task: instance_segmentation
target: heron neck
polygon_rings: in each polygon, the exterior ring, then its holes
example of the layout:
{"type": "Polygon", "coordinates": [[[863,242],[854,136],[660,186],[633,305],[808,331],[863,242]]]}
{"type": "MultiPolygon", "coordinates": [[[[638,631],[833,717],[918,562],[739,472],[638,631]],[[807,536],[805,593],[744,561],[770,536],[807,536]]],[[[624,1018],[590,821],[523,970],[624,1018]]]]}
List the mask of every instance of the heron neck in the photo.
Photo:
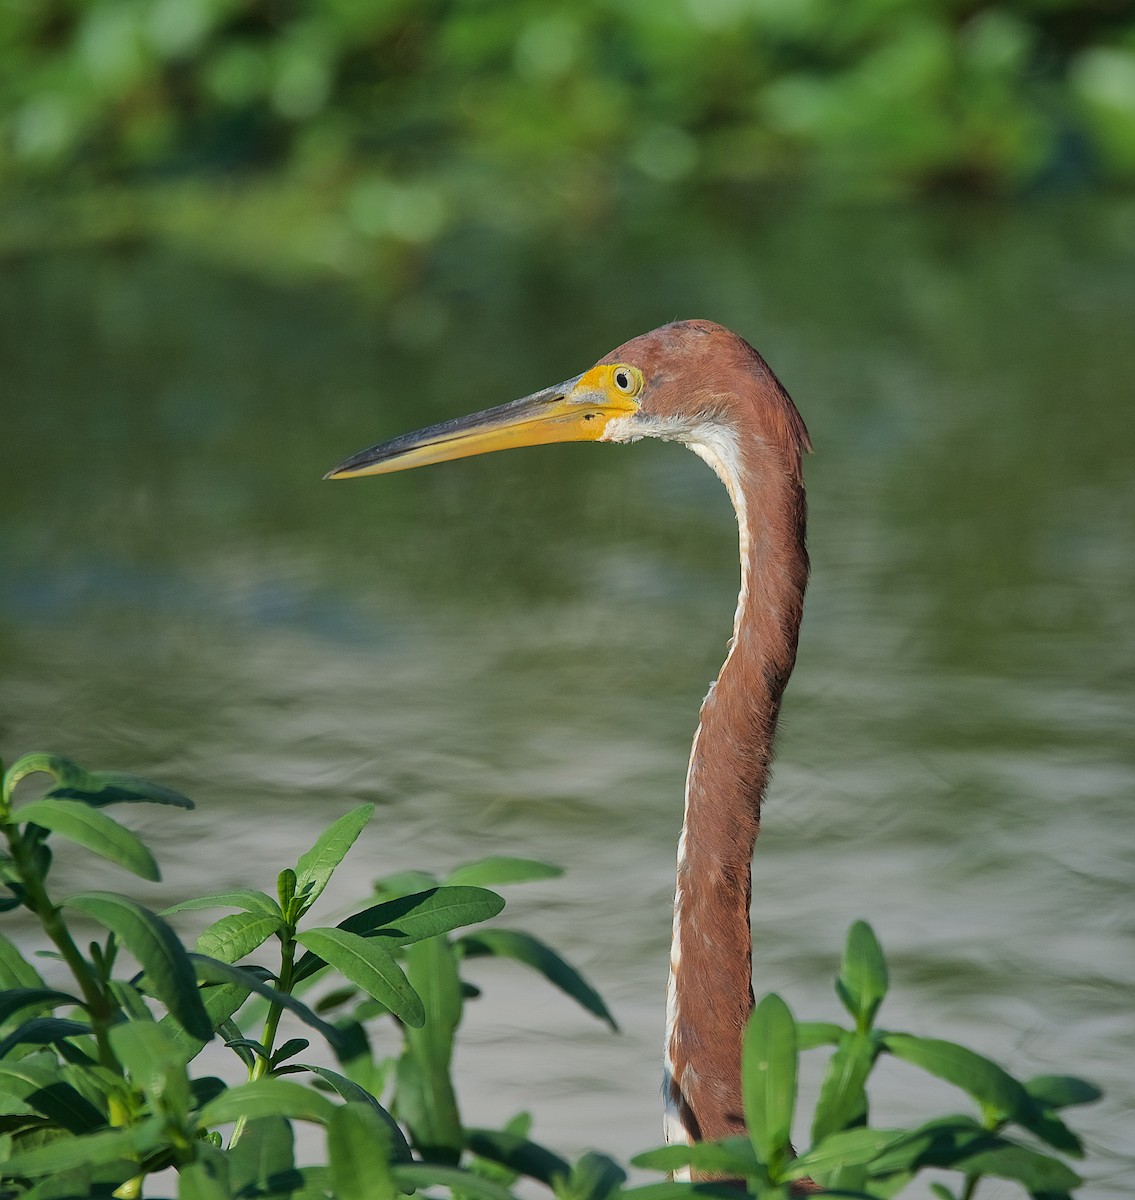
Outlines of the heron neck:
{"type": "Polygon", "coordinates": [[[731,454],[694,446],[725,482],[737,511],[741,553],[741,586],[728,658],[702,704],[687,775],[684,822],[679,847],[667,1012],[666,1087],[668,1141],[708,1140],[744,1131],[740,1077],[742,1035],[753,1003],[750,924],[751,864],[782,694],[794,663],[808,566],[804,542],[804,497],[800,478],[757,442],[744,451],[731,454]]]}

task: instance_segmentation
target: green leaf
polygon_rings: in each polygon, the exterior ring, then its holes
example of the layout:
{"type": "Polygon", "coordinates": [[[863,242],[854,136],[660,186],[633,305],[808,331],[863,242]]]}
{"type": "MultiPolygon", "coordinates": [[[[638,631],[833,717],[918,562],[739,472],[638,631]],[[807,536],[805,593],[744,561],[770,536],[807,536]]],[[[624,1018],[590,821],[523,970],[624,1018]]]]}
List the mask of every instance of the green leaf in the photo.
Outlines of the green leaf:
{"type": "Polygon", "coordinates": [[[127,1017],[141,1020],[154,1021],[153,1016],[149,1009],[141,991],[131,983],[118,979],[110,979],[107,984],[108,990],[115,1000],[120,1006],[127,1017]]]}
{"type": "Polygon", "coordinates": [[[867,1103],[864,1088],[878,1050],[871,1038],[862,1032],[844,1033],[841,1042],[829,1061],[814,1113],[811,1136],[813,1144],[819,1143],[830,1134],[837,1132],[862,1119],[866,1112],[867,1103]]]}
{"type": "Polygon", "coordinates": [[[795,1022],[785,1002],[776,993],[769,993],[755,1008],[744,1035],[742,1076],[743,1106],[750,1137],[759,1160],[776,1173],[792,1154],[789,1141],[796,1098],[797,1052],[795,1022]]]}
{"type": "MultiPolygon", "coordinates": [[[[473,887],[439,887],[374,905],[339,922],[337,928],[359,935],[379,939],[387,947],[394,948],[442,934],[455,928],[490,918],[503,910],[504,900],[493,892],[473,887]]],[[[323,964],[318,955],[306,954],[298,961],[293,977],[298,983],[321,968],[323,964]]]]}
{"type": "Polygon", "coordinates": [[[842,1038],[848,1031],[838,1024],[828,1022],[806,1021],[797,1022],[798,1050],[803,1051],[816,1048],[825,1045],[838,1046],[842,1038]]]}
{"type": "Polygon", "coordinates": [[[253,1193],[263,1195],[272,1194],[268,1183],[272,1178],[291,1171],[294,1166],[294,1136],[291,1124],[284,1117],[264,1117],[248,1121],[241,1137],[228,1151],[231,1194],[253,1193]]]}
{"type": "Polygon", "coordinates": [[[66,1004],[84,1008],[83,1002],[67,993],[44,987],[15,987],[0,991],[0,1024],[17,1012],[26,1008],[32,1007],[42,1011],[66,1004]]]}
{"type": "Polygon", "coordinates": [[[389,1131],[371,1107],[355,1102],[349,1102],[334,1111],[328,1123],[327,1132],[328,1162],[333,1190],[337,1200],[394,1200],[399,1191],[391,1175],[389,1160],[389,1131]]]}
{"type": "Polygon", "coordinates": [[[669,1145],[637,1155],[631,1160],[632,1165],[670,1172],[682,1167],[689,1166],[700,1172],[742,1178],[763,1174],[763,1169],[757,1158],[749,1138],[737,1136],[714,1142],[669,1145]]]}
{"type": "Polygon", "coordinates": [[[120,1130],[106,1130],[85,1135],[54,1140],[48,1144],[14,1154],[4,1165],[5,1173],[11,1176],[27,1175],[32,1177],[86,1166],[90,1167],[130,1159],[153,1150],[161,1142],[163,1134],[161,1118],[152,1118],[139,1125],[120,1130]]]}
{"type": "Polygon", "coordinates": [[[277,875],[277,898],[282,912],[288,915],[290,919],[294,919],[295,915],[293,903],[295,897],[297,879],[296,872],[290,868],[285,868],[277,875]]]}
{"type": "Polygon", "coordinates": [[[473,1154],[500,1164],[521,1175],[534,1179],[551,1187],[555,1187],[557,1180],[564,1180],[572,1173],[569,1163],[548,1149],[519,1135],[506,1131],[470,1129],[466,1131],[466,1145],[473,1154]]]}
{"type": "Polygon", "coordinates": [[[0,933],[0,988],[45,988],[45,982],[34,967],[26,961],[17,948],[6,936],[0,933]]]}
{"type": "Polygon", "coordinates": [[[283,918],[277,914],[264,915],[248,912],[239,912],[221,917],[199,933],[195,946],[196,952],[227,963],[235,963],[259,947],[283,927],[283,918]]]}
{"type": "Polygon", "coordinates": [[[895,1056],[965,1090],[989,1113],[997,1119],[1012,1119],[1030,1108],[1030,1100],[1023,1086],[996,1064],[980,1055],[952,1042],[897,1033],[883,1035],[882,1044],[895,1056]]]}
{"type": "Polygon", "coordinates": [[[473,885],[481,887],[492,887],[506,884],[561,877],[563,873],[563,868],[537,860],[508,856],[489,856],[469,863],[460,865],[451,872],[443,882],[447,885],[473,885]]]}
{"type": "Polygon", "coordinates": [[[49,798],[74,799],[101,807],[114,803],[129,802],[149,802],[191,810],[195,807],[193,802],[180,793],[131,774],[111,771],[85,772],[86,778],[82,786],[59,785],[45,794],[49,798]]]}
{"type": "Polygon", "coordinates": [[[282,914],[277,903],[262,891],[246,888],[231,889],[184,901],[163,910],[161,915],[167,916],[178,912],[223,907],[237,908],[264,916],[275,916],[282,919],[282,914]]]}
{"type": "MultiPolygon", "coordinates": [[[[257,1057],[264,1058],[269,1057],[266,1047],[260,1042],[254,1039],[235,1036],[229,1036],[231,1030],[227,1028],[224,1032],[226,1048],[235,1050],[239,1053],[243,1050],[249,1051],[248,1056],[240,1054],[242,1061],[246,1061],[250,1067],[254,1065],[257,1057]]],[[[232,1031],[238,1028],[233,1024],[232,1031]]]]}
{"type": "Polygon", "coordinates": [[[397,1063],[394,1102],[417,1148],[427,1157],[457,1163],[464,1140],[457,1103],[451,1080],[450,1067],[455,1033],[462,1009],[456,958],[447,939],[438,937],[412,944],[406,951],[406,968],[411,983],[421,997],[426,1018],[423,1027],[405,1030],[404,1052],[397,1063]]]}
{"type": "Polygon", "coordinates": [[[588,1011],[608,1023],[612,1030],[618,1031],[617,1024],[599,995],[584,978],[549,946],[533,936],[519,931],[499,929],[485,929],[456,939],[455,948],[466,958],[492,956],[509,958],[531,967],[588,1011]]]}
{"type": "Polygon", "coordinates": [[[887,990],[888,982],[887,970],[882,950],[872,929],[865,921],[855,921],[849,929],[840,975],[836,985],[837,994],[856,1022],[859,1033],[868,1032],[887,990]]]}
{"type": "Polygon", "coordinates": [[[250,1071],[255,1067],[258,1056],[262,1058],[266,1057],[266,1052],[261,1043],[246,1039],[226,1036],[225,1043],[226,1047],[234,1052],[250,1071]]]}
{"type": "MultiPolygon", "coordinates": [[[[727,1183],[695,1183],[675,1181],[668,1181],[621,1189],[620,1200],[737,1200],[738,1196],[743,1195],[734,1185],[727,1183]]],[[[763,1190],[754,1194],[762,1197],[769,1194],[763,1190]]]]}
{"type": "Polygon", "coordinates": [[[113,932],[139,962],[145,974],[147,987],[192,1036],[207,1040],[211,1037],[213,1029],[198,991],[193,967],[184,948],[168,924],[155,914],[129,898],[112,893],[90,892],[76,895],[64,901],[63,905],[85,913],[113,932]]]}
{"type": "Polygon", "coordinates": [[[1056,1109],[1095,1102],[1102,1097],[1102,1091],[1092,1083],[1076,1077],[1061,1075],[1046,1075],[1033,1078],[1024,1084],[1025,1091],[1034,1100],[1047,1107],[1056,1109]]]}
{"type": "Polygon", "coordinates": [[[83,1166],[60,1172],[55,1172],[43,1177],[29,1190],[20,1192],[20,1200],[75,1200],[81,1198],[109,1195],[110,1188],[119,1182],[130,1169],[126,1162],[120,1161],[93,1168],[83,1166]]]}
{"type": "Polygon", "coordinates": [[[1017,1180],[1031,1193],[1065,1193],[1079,1186],[1082,1181],[1079,1176],[1059,1160],[1003,1139],[998,1139],[1002,1143],[994,1148],[979,1151],[961,1160],[956,1166],[968,1175],[988,1175],[1017,1180]]]}
{"type": "Polygon", "coordinates": [[[229,1085],[222,1079],[216,1076],[201,1076],[190,1080],[190,1090],[194,1107],[199,1109],[226,1090],[229,1085]]]}
{"type": "Polygon", "coordinates": [[[438,879],[429,873],[417,870],[401,871],[376,879],[373,886],[376,894],[400,897],[437,888],[439,884],[438,879]]]}
{"type": "Polygon", "coordinates": [[[24,778],[34,773],[40,772],[50,774],[59,784],[81,786],[87,783],[91,778],[88,772],[71,760],[63,756],[37,752],[22,755],[3,775],[3,805],[8,805],[13,788],[24,778]]]}
{"type": "Polygon", "coordinates": [[[223,1155],[207,1156],[199,1155],[197,1159],[181,1168],[178,1175],[178,1200],[228,1200],[231,1195],[228,1164],[223,1155]]]}
{"type": "Polygon", "coordinates": [[[159,1024],[153,1022],[131,1021],[113,1026],[109,1032],[109,1039],[115,1055],[137,1088],[156,1098],[166,1097],[170,1109],[183,1117],[187,1114],[189,1105],[189,1085],[184,1063],[179,1054],[176,1042],[159,1024]]]}
{"type": "MultiPolygon", "coordinates": [[[[199,990],[213,1032],[234,1015],[251,993],[248,987],[234,983],[206,986],[199,990]]],[[[174,1018],[167,1016],[157,1023],[171,1036],[181,1060],[186,1063],[192,1061],[212,1038],[202,1039],[187,1033],[174,1018]]]]}
{"type": "Polygon", "coordinates": [[[122,800],[147,800],[191,809],[193,803],[178,793],[135,776],[120,772],[89,772],[70,759],[57,755],[34,753],[22,757],[8,770],[4,780],[4,798],[8,798],[12,789],[19,780],[35,772],[43,772],[51,775],[56,781],[56,787],[46,794],[51,798],[80,799],[87,803],[107,804],[122,800]]]}
{"type": "Polygon", "coordinates": [[[328,1068],[316,1065],[299,1063],[293,1064],[311,1072],[329,1084],[345,1101],[369,1104],[386,1126],[390,1141],[390,1151],[396,1161],[412,1162],[412,1153],[401,1129],[393,1117],[378,1101],[371,1093],[350,1079],[328,1068]]]}
{"type": "Polygon", "coordinates": [[[92,1028],[86,1022],[50,1017],[36,1017],[24,1022],[0,1042],[0,1059],[7,1057],[13,1048],[22,1045],[44,1045],[61,1042],[68,1038],[90,1034],[92,1028]]]}
{"type": "Polygon", "coordinates": [[[87,1026],[87,1032],[58,1043],[54,1048],[65,1066],[90,1069],[96,1064],[98,1053],[97,1043],[87,1026]]]}
{"type": "MultiPolygon", "coordinates": [[[[76,1061],[59,1064],[59,1076],[77,1090],[102,1116],[101,1124],[105,1124],[109,1096],[121,1090],[121,1073],[98,1064],[95,1058],[84,1055],[76,1061]]],[[[97,1045],[90,1039],[92,1053],[97,1055],[97,1045]]],[[[77,1132],[84,1132],[99,1126],[91,1125],[77,1132]]]]}
{"type": "Polygon", "coordinates": [[[1051,1146],[1075,1157],[1083,1157],[1083,1146],[1080,1140],[1053,1110],[1033,1101],[1027,1110],[1018,1113],[1015,1119],[1017,1123],[1034,1134],[1037,1138],[1051,1146]]]}
{"type": "Polygon", "coordinates": [[[290,1038],[275,1049],[271,1056],[273,1068],[283,1063],[310,1047],[310,1040],[305,1038],[290,1038]]]}
{"type": "Polygon", "coordinates": [[[235,984],[289,1010],[311,1027],[319,1031],[338,1054],[347,1054],[353,1050],[354,1046],[348,1035],[341,1030],[319,1018],[311,1009],[291,995],[281,992],[265,983],[249,970],[200,955],[191,954],[190,959],[198,978],[208,983],[235,984]]]}
{"type": "Polygon", "coordinates": [[[1003,1140],[970,1117],[965,1115],[937,1118],[911,1130],[898,1131],[900,1135],[870,1162],[870,1174],[874,1179],[912,1172],[929,1167],[956,1169],[967,1156],[1002,1145],[1003,1140]]]}
{"type": "MultiPolygon", "coordinates": [[[[249,1200],[258,1200],[261,1196],[275,1200],[327,1200],[331,1194],[330,1171],[325,1167],[306,1166],[294,1168],[277,1173],[268,1179],[265,1190],[247,1193],[249,1200]]],[[[231,1189],[230,1195],[236,1195],[235,1189],[231,1189]]]]}
{"type": "Polygon", "coordinates": [[[618,1192],[626,1179],[626,1172],[608,1156],[589,1151],[583,1155],[574,1166],[571,1175],[562,1188],[562,1194],[575,1200],[607,1200],[618,1192]]]}
{"type": "Polygon", "coordinates": [[[17,1060],[0,1061],[0,1091],[19,1098],[52,1122],[73,1133],[79,1134],[102,1127],[105,1123],[105,1116],[72,1086],[61,1079],[53,1054],[45,1052],[17,1060]]]}
{"type": "Polygon", "coordinates": [[[471,1200],[516,1200],[509,1190],[489,1180],[461,1168],[430,1163],[417,1164],[399,1164],[392,1167],[391,1172],[396,1184],[407,1191],[433,1185],[449,1188],[455,1196],[467,1197],[471,1200]]]}
{"type": "Polygon", "coordinates": [[[299,858],[296,871],[296,895],[303,900],[305,909],[310,907],[322,892],[336,869],[373,815],[376,806],[369,803],[360,806],[336,820],[321,834],[312,849],[299,858]]]}
{"type": "Polygon", "coordinates": [[[345,984],[320,995],[314,1004],[314,1010],[323,1015],[347,1004],[359,1000],[361,990],[350,984],[345,984]]]}
{"type": "Polygon", "coordinates": [[[34,823],[72,841],[150,881],[156,881],[161,877],[157,865],[150,852],[135,834],[98,809],[77,801],[46,798],[20,806],[15,815],[20,821],[34,823]]]}
{"type": "Polygon", "coordinates": [[[905,1134],[904,1130],[856,1128],[831,1133],[806,1153],[792,1161],[784,1173],[787,1179],[796,1179],[811,1176],[819,1182],[826,1182],[826,1176],[834,1171],[851,1166],[870,1164],[885,1150],[897,1143],[905,1134]]]}
{"type": "MultiPolygon", "coordinates": [[[[472,1153],[467,1166],[478,1175],[506,1187],[513,1187],[521,1176],[520,1171],[495,1160],[472,1153]]],[[[532,1120],[531,1114],[522,1111],[516,1114],[500,1128],[504,1133],[522,1141],[528,1139],[531,1132],[532,1120]]],[[[470,1145],[468,1132],[466,1138],[466,1147],[470,1145]]]]}
{"type": "MultiPolygon", "coordinates": [[[[635,1154],[630,1160],[630,1164],[635,1167],[670,1172],[689,1166],[694,1153],[694,1147],[711,1146],[714,1153],[729,1158],[729,1151],[720,1151],[718,1142],[693,1144],[683,1143],[670,1144],[635,1154]]],[[[751,1161],[755,1162],[751,1144],[745,1139],[751,1161]]]]}
{"type": "Polygon", "coordinates": [[[431,1160],[455,1163],[459,1160],[463,1136],[455,1097],[449,1077],[437,1069],[430,1058],[414,1054],[408,1047],[397,1063],[395,1079],[394,1103],[401,1119],[409,1131],[412,1143],[421,1156],[431,1160]]]}
{"type": "Polygon", "coordinates": [[[505,902],[502,897],[487,889],[466,886],[454,887],[447,886],[434,888],[380,903],[351,916],[339,924],[340,928],[362,935],[378,935],[400,946],[448,932],[456,928],[489,919],[503,910],[505,902]]]}
{"type": "Polygon", "coordinates": [[[310,1087],[271,1076],[267,1076],[226,1090],[202,1108],[198,1117],[201,1128],[235,1121],[242,1116],[249,1120],[264,1117],[282,1117],[293,1120],[304,1120],[326,1125],[337,1107],[310,1087]]]}
{"type": "Polygon", "coordinates": [[[314,928],[297,933],[297,941],[385,1006],[408,1026],[420,1027],[425,1019],[421,999],[411,986],[401,968],[386,949],[372,939],[367,939],[339,928],[314,928]]]}

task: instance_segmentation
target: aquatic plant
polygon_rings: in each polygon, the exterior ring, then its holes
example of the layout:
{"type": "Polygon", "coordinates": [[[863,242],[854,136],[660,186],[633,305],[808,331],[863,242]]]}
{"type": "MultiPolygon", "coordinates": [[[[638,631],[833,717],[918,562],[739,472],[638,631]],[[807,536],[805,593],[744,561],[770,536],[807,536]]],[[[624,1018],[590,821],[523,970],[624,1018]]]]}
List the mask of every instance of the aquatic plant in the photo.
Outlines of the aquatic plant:
{"type": "Polygon", "coordinates": [[[744,1102],[749,1136],[649,1151],[632,1160],[639,1167],[700,1177],[628,1186],[625,1169],[604,1154],[587,1153],[574,1164],[528,1139],[529,1119],[521,1114],[502,1130],[476,1128],[460,1115],[449,1069],[464,1004],[479,993],[461,979],[460,963],[475,956],[508,957],[532,967],[614,1029],[614,1019],[587,981],[551,948],[526,933],[481,923],[499,914],[505,902],[489,887],[551,877],[558,869],[530,860],[497,855],[458,867],[442,882],[415,871],[389,877],[334,926],[313,923],[309,913],[374,813],[362,804],[331,823],[308,852],[277,875],[275,895],[244,886],[190,898],[159,914],[126,893],[82,890],[57,901],[49,890],[53,839],[65,839],[149,881],[158,879],[158,865],[140,838],[106,811],[115,804],[139,802],[191,809],[181,794],[124,773],[87,771],[61,756],[30,753],[3,773],[0,814],[8,850],[0,859],[0,912],[34,916],[67,982],[47,981],[12,939],[0,933],[0,1198],[138,1197],[166,1186],[172,1168],[181,1200],[284,1197],[388,1200],[424,1187],[478,1200],[510,1200],[518,1180],[536,1180],[567,1200],[661,1200],[738,1195],[723,1179],[743,1179],[752,1197],[788,1197],[805,1178],[838,1195],[886,1200],[924,1170],[948,1172],[960,1182],[930,1185],[943,1200],[970,1200],[983,1177],[1014,1180],[1038,1200],[1070,1195],[1082,1181],[1064,1160],[1084,1153],[1059,1111],[1098,1099],[1098,1089],[1070,1075],[1019,1081],[988,1059],[949,1041],[887,1030],[875,1023],[888,988],[887,964],[871,929],[859,921],[850,930],[835,990],[852,1023],[797,1022],[779,996],[767,995],[756,1006],[744,1040],[744,1102]],[[873,1066],[889,1054],[961,1089],[975,1110],[903,1128],[870,1127],[867,1083],[873,1066]],[[791,1145],[800,1051],[832,1047],[810,1124],[809,1144],[797,1154],[791,1145]],[[232,1085],[194,1067],[204,1047],[215,1040],[229,1049],[245,1079],[232,1085]],[[300,1120],[324,1127],[325,1162],[297,1166],[293,1125],[300,1120]],[[231,909],[204,929],[189,950],[169,919],[189,910],[231,909]],[[312,1051],[308,1037],[279,1038],[285,1012],[320,1038],[330,1053],[312,1051]],[[16,784],[40,772],[54,780],[46,795],[16,802],[16,784]],[[384,1024],[393,1052],[376,1058],[369,1029],[384,1024]],[[98,935],[81,950],[79,929],[94,924],[98,935]],[[271,967],[254,960],[270,948],[271,967]]]}

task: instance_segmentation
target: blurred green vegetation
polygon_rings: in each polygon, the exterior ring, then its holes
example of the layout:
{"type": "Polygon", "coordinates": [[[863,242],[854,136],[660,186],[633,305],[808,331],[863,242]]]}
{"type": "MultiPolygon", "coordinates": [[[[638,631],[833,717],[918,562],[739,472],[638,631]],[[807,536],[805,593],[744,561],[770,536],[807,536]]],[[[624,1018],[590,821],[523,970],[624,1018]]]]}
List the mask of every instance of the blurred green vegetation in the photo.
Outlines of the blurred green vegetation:
{"type": "Polygon", "coordinates": [[[261,188],[252,218],[234,217],[235,239],[255,238],[258,226],[294,235],[301,225],[324,259],[349,257],[354,242],[414,248],[437,243],[455,228],[488,228],[538,238],[724,192],[748,196],[787,192],[875,201],[958,191],[1011,198],[1054,186],[1130,188],[1135,182],[1135,7],[1123,0],[573,0],[4,0],[0,12],[0,186],[8,226],[42,198],[101,191],[101,220],[127,225],[138,193],[186,197],[186,186],[222,196],[261,188]]]}

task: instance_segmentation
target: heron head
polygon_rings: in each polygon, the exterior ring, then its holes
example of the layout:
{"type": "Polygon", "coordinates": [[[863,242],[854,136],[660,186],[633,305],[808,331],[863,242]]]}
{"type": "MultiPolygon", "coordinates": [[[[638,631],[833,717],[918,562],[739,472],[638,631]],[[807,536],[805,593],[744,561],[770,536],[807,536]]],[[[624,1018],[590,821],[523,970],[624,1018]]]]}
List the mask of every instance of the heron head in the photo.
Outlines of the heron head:
{"type": "Polygon", "coordinates": [[[739,427],[770,405],[768,416],[793,418],[797,450],[808,444],[802,421],[763,361],[745,341],[723,327],[707,321],[679,321],[626,342],[579,376],[509,403],[434,425],[378,444],[351,456],[328,473],[327,479],[386,473],[508,448],[571,441],[627,442],[646,436],[686,442],[696,448],[720,426],[739,427]]]}
{"type": "Polygon", "coordinates": [[[333,469],[325,478],[342,478],[390,472],[509,448],[561,442],[602,440],[612,421],[629,419],[638,412],[644,385],[643,372],[630,364],[606,363],[594,366],[578,376],[509,403],[444,422],[389,440],[357,453],[333,469]]]}

